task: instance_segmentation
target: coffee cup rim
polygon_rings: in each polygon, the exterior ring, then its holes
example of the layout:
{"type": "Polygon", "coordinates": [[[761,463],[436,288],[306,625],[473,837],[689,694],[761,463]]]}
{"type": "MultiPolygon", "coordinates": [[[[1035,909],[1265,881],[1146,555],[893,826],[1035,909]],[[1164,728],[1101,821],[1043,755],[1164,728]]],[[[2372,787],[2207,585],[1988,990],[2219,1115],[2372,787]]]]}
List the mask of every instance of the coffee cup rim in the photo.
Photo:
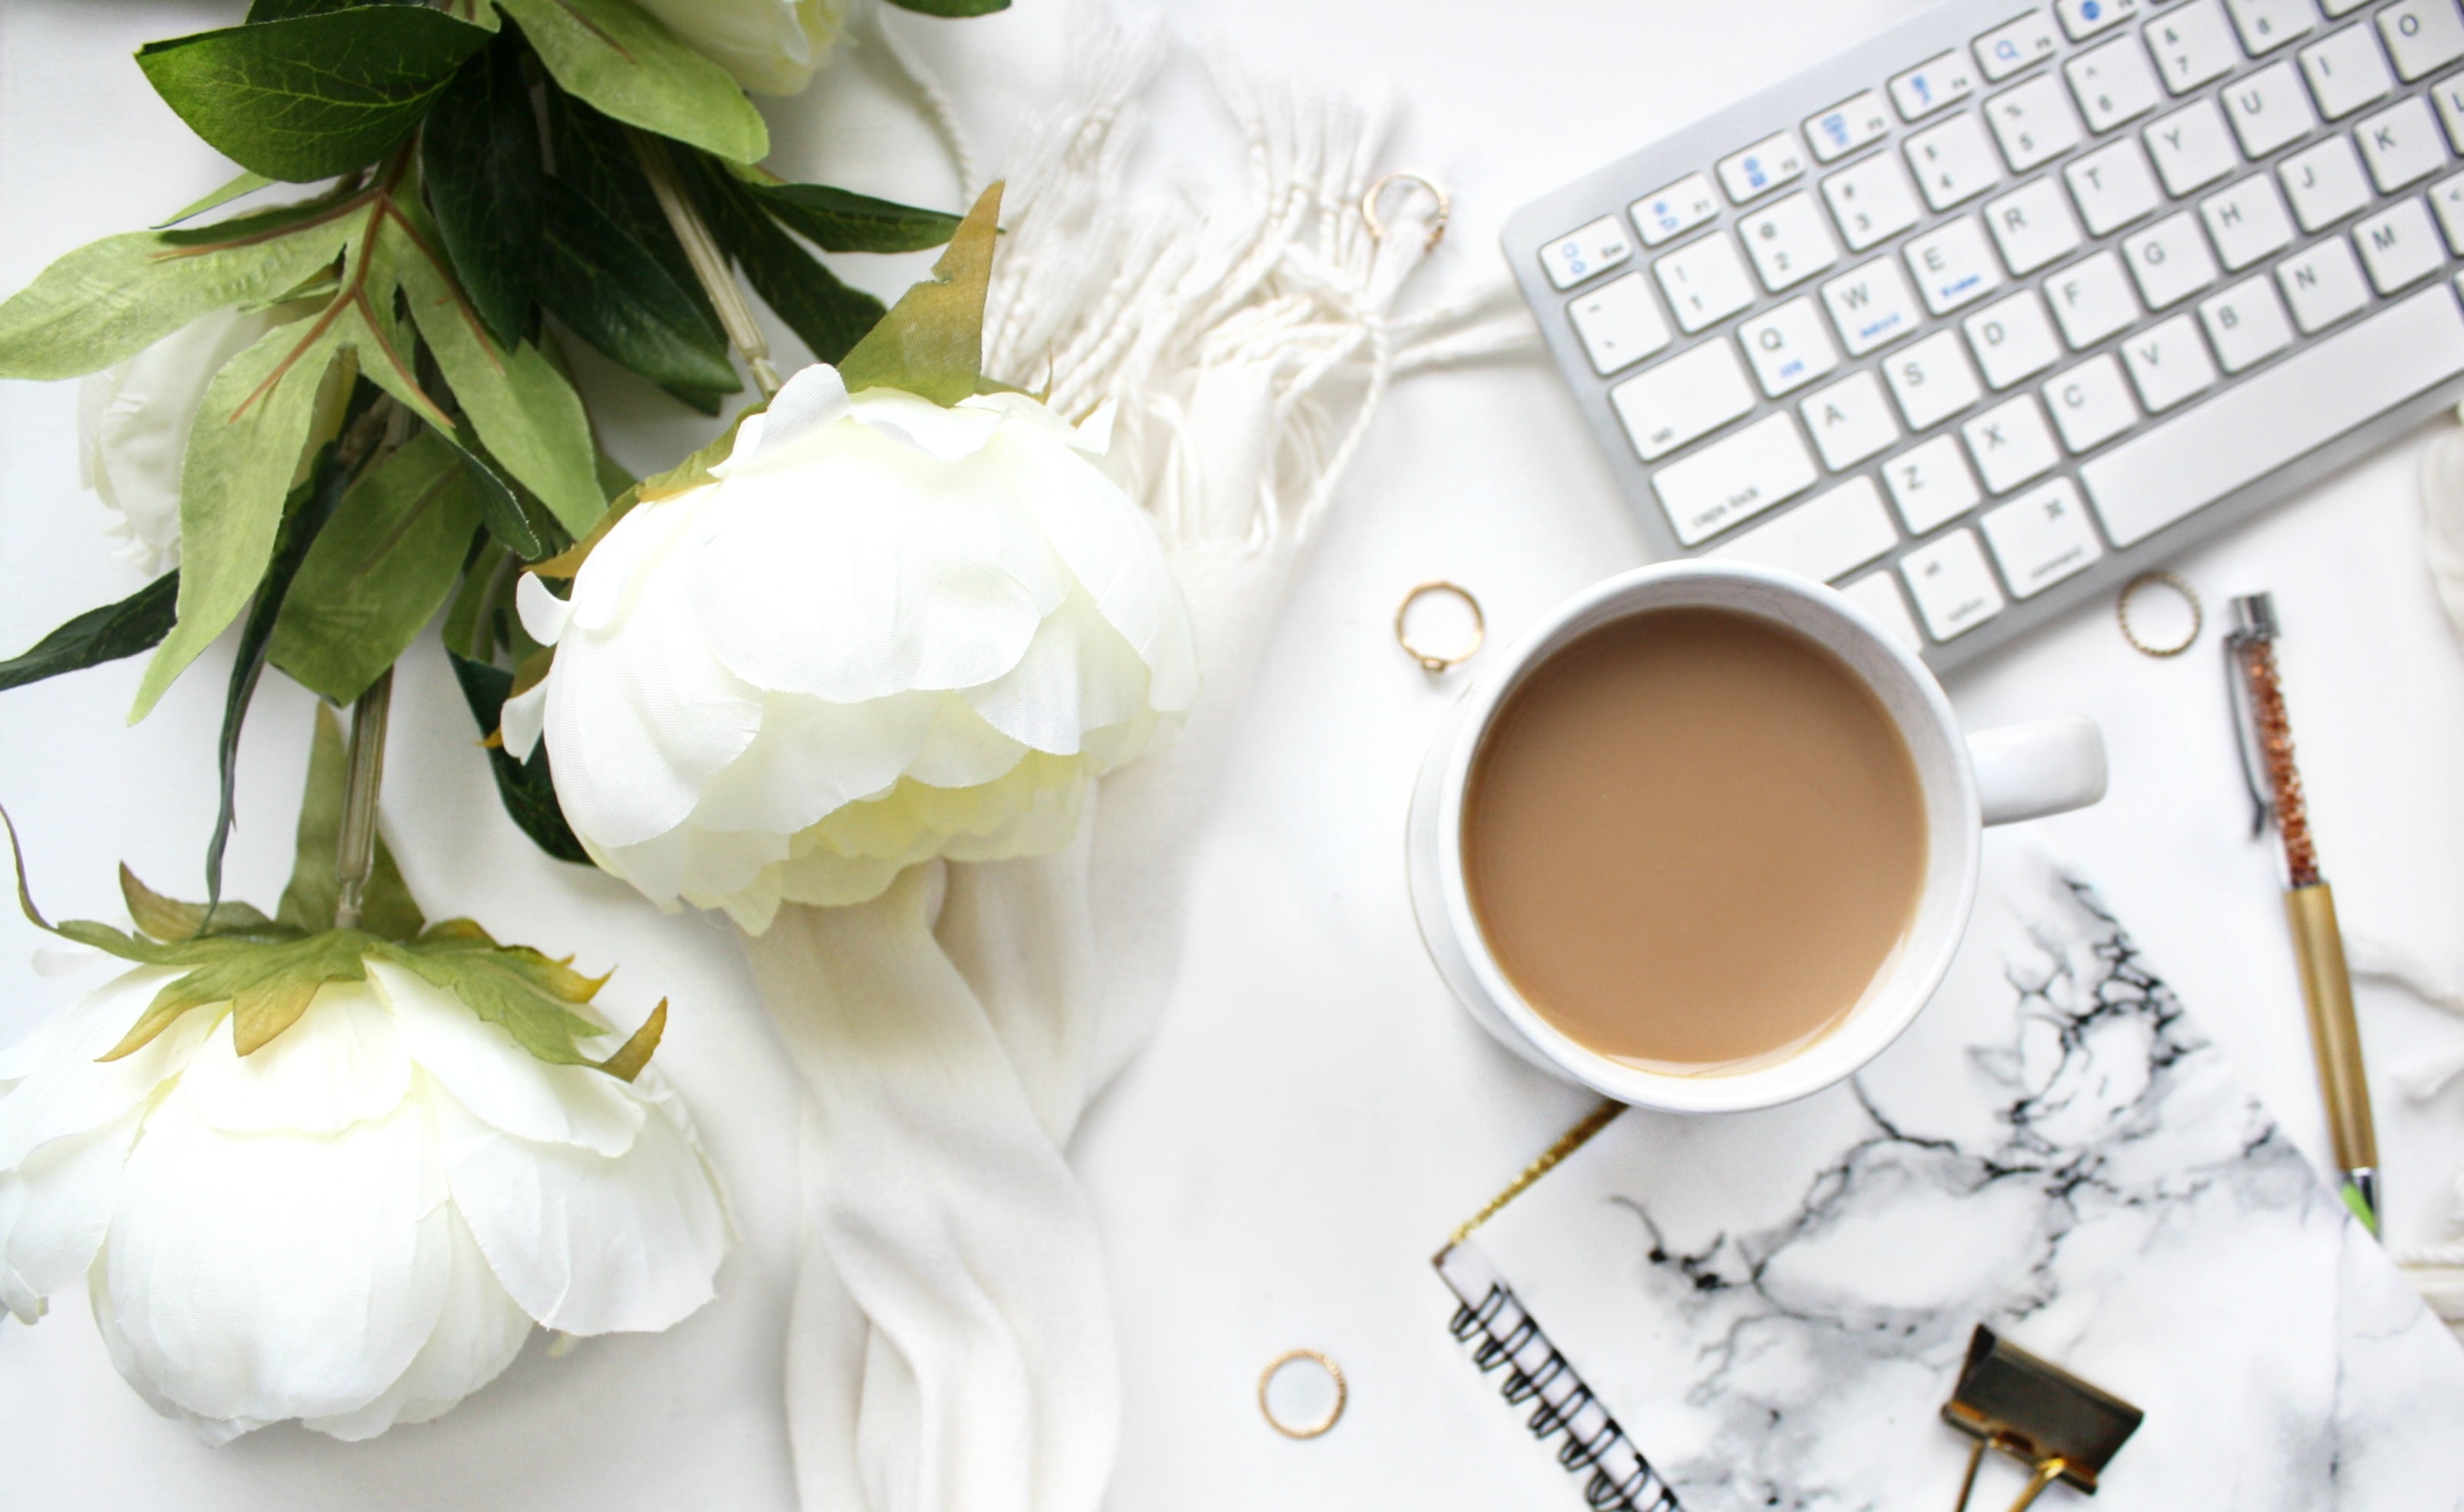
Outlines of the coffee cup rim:
{"type": "Polygon", "coordinates": [[[1928,668],[1881,621],[1846,596],[1795,575],[1751,564],[1694,560],[1652,565],[1612,576],[1569,598],[1516,641],[1459,706],[1440,777],[1437,882],[1449,931],[1460,943],[1461,959],[1498,1013],[1532,1048],[1562,1073],[1619,1101],[1674,1112],[1743,1111],[1794,1101],[1852,1076],[1905,1031],[1946,976],[1973,903],[1981,853],[1981,814],[1975,783],[1948,699],[1928,668]],[[1919,915],[1933,921],[1926,940],[1906,942],[1885,982],[1824,1034],[1780,1060],[1734,1072],[1687,1076],[1655,1071],[1591,1051],[1556,1028],[1527,1002],[1495,960],[1470,903],[1462,853],[1463,797],[1471,767],[1500,705],[1549,655],[1580,634],[1631,612],[1692,603],[1756,612],[1751,607],[1685,589],[1747,584],[1807,607],[1827,634],[1793,618],[1783,621],[1823,643],[1875,688],[1911,746],[1930,826],[1945,808],[1956,817],[1959,843],[1949,849],[1953,876],[1941,876],[1943,848],[1929,840],[1919,915]],[[1921,709],[1934,747],[1952,756],[1927,761],[1903,711],[1921,709]],[[1878,660],[1895,675],[1901,699],[1878,684],[1868,662],[1878,660]]]}

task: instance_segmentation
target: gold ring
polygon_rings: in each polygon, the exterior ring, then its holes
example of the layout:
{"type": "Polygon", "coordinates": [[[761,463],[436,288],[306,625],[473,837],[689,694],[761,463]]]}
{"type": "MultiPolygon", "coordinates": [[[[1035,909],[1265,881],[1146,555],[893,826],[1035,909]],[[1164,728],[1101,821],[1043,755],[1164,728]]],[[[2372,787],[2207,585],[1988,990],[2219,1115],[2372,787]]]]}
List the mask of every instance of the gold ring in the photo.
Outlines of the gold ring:
{"type": "Polygon", "coordinates": [[[1395,634],[1397,643],[1429,673],[1438,674],[1469,660],[1484,646],[1485,634],[1485,615],[1477,599],[1462,586],[1444,580],[1433,580],[1414,586],[1399,605],[1395,617],[1395,634]],[[1433,593],[1447,593],[1458,597],[1467,608],[1472,617],[1472,638],[1467,646],[1451,655],[1441,655],[1414,645],[1407,627],[1407,618],[1414,605],[1423,597],[1433,593]]]}
{"type": "Polygon", "coordinates": [[[1317,1349],[1304,1347],[1287,1350],[1268,1364],[1258,1381],[1258,1400],[1262,1414],[1276,1432],[1295,1440],[1304,1440],[1320,1436],[1331,1429],[1344,1413],[1348,1401],[1348,1387],[1343,1372],[1331,1358],[1317,1349]],[[1323,1417],[1314,1423],[1298,1426],[1289,1425],[1277,1418],[1269,1402],[1268,1387],[1283,1367],[1301,1360],[1309,1360],[1320,1366],[1331,1379],[1335,1388],[1335,1400],[1323,1417]]]}
{"type": "Polygon", "coordinates": [[[1385,229],[1377,213],[1377,205],[1383,193],[1389,187],[1400,182],[1419,184],[1434,197],[1437,205],[1437,216],[1425,237],[1423,253],[1434,249],[1441,239],[1447,228],[1450,212],[1450,198],[1442,188],[1424,175],[1407,170],[1387,172],[1369,187],[1361,202],[1361,212],[1372,237],[1382,241],[1385,229]]]}
{"type": "Polygon", "coordinates": [[[2167,658],[2181,655],[2196,642],[2202,631],[2204,620],[2202,603],[2193,589],[2184,579],[2169,571],[2153,570],[2141,573],[2125,584],[2116,600],[2116,612],[2123,636],[2136,651],[2152,657],[2167,658]],[[2192,618],[2189,632],[2179,643],[2168,646],[2156,646],[2144,641],[2133,630],[2130,620],[2130,605],[2139,590],[2152,584],[2167,587],[2179,593],[2189,609],[2192,618]]]}

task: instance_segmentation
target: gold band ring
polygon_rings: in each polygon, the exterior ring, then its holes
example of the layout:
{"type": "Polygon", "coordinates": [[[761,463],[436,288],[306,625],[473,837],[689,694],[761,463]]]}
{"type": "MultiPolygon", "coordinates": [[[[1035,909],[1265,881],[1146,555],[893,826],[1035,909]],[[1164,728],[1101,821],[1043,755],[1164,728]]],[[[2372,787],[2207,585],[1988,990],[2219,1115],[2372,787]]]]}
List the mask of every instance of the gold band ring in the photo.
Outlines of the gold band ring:
{"type": "Polygon", "coordinates": [[[2116,601],[2116,611],[2122,634],[2130,646],[2144,655],[2158,658],[2168,658],[2185,653],[2197,641],[2203,628],[2204,616],[2200,599],[2189,583],[2171,571],[2153,570],[2141,573],[2125,584],[2116,601]],[[2189,632],[2178,643],[2166,646],[2153,645],[2142,639],[2131,626],[2130,606],[2140,590],[2151,585],[2160,585],[2173,589],[2188,604],[2191,618],[2189,632]]]}
{"type": "Polygon", "coordinates": [[[1485,616],[1477,598],[1461,586],[1445,580],[1433,580],[1414,586],[1401,602],[1395,615],[1395,635],[1397,643],[1430,674],[1438,674],[1469,660],[1484,646],[1485,635],[1485,616]],[[1406,624],[1412,609],[1422,597],[1438,593],[1450,594],[1462,600],[1472,617],[1472,635],[1468,645],[1452,654],[1441,654],[1415,644],[1406,624]]]}
{"type": "Polygon", "coordinates": [[[1348,1401],[1348,1386],[1343,1372],[1333,1360],[1320,1350],[1304,1347],[1287,1350],[1269,1363],[1259,1377],[1258,1399],[1262,1414],[1276,1432],[1295,1440],[1305,1440],[1320,1436],[1331,1429],[1344,1413],[1348,1401]],[[1326,1371],[1335,1387],[1334,1401],[1324,1416],[1312,1423],[1294,1426],[1277,1418],[1269,1401],[1269,1387],[1276,1375],[1287,1366],[1302,1360],[1313,1362],[1326,1371]]]}
{"type": "Polygon", "coordinates": [[[1376,209],[1385,189],[1399,182],[1416,184],[1426,189],[1436,202],[1437,215],[1425,237],[1423,252],[1433,250],[1443,237],[1450,216],[1450,198],[1442,188],[1424,175],[1407,170],[1387,172],[1372,184],[1364,194],[1360,207],[1364,221],[1373,238],[1382,240],[1386,231],[1376,209]]]}

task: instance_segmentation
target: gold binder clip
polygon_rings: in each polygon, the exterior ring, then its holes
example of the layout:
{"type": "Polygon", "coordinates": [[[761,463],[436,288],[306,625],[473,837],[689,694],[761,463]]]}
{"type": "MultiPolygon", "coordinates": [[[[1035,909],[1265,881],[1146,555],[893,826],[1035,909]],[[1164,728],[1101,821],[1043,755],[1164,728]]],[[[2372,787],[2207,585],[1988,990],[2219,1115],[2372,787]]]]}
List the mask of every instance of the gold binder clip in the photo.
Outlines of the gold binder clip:
{"type": "Polygon", "coordinates": [[[2009,1512],[2024,1512],[2056,1479],[2093,1496],[2102,1468],[2144,1420],[2141,1410],[2021,1349],[1979,1324],[1974,1331],[1953,1397],[1941,1411],[1945,1422],[1976,1439],[1962,1480],[1956,1512],[1966,1512],[1986,1449],[1995,1449],[2030,1467],[2030,1479],[2009,1512]]]}

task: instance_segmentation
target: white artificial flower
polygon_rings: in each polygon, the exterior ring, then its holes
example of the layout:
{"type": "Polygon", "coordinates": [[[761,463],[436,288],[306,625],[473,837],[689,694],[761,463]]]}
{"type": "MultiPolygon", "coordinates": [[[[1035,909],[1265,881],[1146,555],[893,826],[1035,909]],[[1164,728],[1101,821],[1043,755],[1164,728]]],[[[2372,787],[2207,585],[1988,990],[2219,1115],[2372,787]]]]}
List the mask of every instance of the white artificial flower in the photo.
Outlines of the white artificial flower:
{"type": "Polygon", "coordinates": [[[731,1235],[715,1180],[680,1101],[648,1067],[632,1084],[589,1067],[542,1063],[455,998],[404,967],[370,958],[365,982],[328,982],[296,1024],[242,1058],[223,1005],[194,1008],[133,1055],[100,1062],[177,971],[143,967],[111,982],[0,1055],[0,1302],[26,1323],[43,1316],[47,1296],[86,1276],[93,1310],[116,1367],[150,1404],[217,1443],[283,1418],[350,1440],[438,1416],[508,1366],[535,1323],[572,1334],[664,1329],[706,1303],[731,1235]]]}
{"type": "Polygon", "coordinates": [[[772,95],[791,95],[802,91],[826,60],[846,19],[846,0],[638,0],[683,42],[724,67],[746,90],[772,95]]]}
{"type": "Polygon", "coordinates": [[[80,481],[121,517],[112,533],[122,542],[120,554],[156,576],[178,565],[180,558],[180,484],[187,442],[208,385],[227,362],[281,321],[278,312],[214,310],[112,367],[89,375],[80,386],[78,411],[80,481]]]}
{"type": "Polygon", "coordinates": [[[1199,685],[1191,621],[1152,523],[1098,462],[1103,441],[1023,394],[973,396],[949,409],[884,387],[848,394],[835,368],[820,364],[798,374],[764,413],[747,419],[715,480],[633,508],[587,557],[565,602],[526,577],[518,598],[531,634],[558,648],[547,680],[506,709],[506,745],[522,755],[543,723],[564,814],[596,861],[664,906],[725,907],[747,931],[764,931],[782,901],[843,905],[879,896],[903,868],[936,856],[973,861],[1048,853],[1067,845],[1091,779],[1135,757],[1160,726],[1184,718],[1199,685]]]}

